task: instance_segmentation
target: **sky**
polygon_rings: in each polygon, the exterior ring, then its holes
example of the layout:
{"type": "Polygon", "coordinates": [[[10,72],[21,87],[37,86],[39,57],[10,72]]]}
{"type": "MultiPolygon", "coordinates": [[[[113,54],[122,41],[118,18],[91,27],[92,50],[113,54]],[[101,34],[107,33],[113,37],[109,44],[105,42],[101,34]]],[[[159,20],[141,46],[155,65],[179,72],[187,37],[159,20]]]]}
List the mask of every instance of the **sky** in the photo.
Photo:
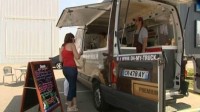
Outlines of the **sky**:
{"type": "MultiPolygon", "coordinates": [[[[89,4],[98,3],[102,2],[104,0],[60,0],[59,7],[59,16],[60,16],[63,10],[64,9],[68,7],[73,7],[83,5],[89,4]]],[[[59,31],[59,45],[62,45],[62,43],[64,39],[65,34],[70,32],[74,34],[75,36],[76,32],[76,28],[78,27],[74,27],[68,28],[70,27],[64,27],[66,28],[61,28],[59,31]]]]}

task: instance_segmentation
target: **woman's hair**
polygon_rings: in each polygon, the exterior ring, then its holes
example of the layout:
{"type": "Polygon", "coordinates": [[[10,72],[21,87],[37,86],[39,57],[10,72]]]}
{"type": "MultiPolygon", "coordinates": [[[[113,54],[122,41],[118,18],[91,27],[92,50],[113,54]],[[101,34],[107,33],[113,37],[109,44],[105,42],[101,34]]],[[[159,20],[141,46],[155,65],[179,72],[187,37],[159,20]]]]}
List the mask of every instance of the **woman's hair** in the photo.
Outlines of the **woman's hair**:
{"type": "Polygon", "coordinates": [[[75,38],[73,34],[71,33],[67,33],[65,36],[63,45],[61,46],[63,46],[68,43],[73,43],[74,40],[73,39],[75,38]]]}
{"type": "Polygon", "coordinates": [[[144,21],[142,17],[138,17],[135,19],[132,20],[135,21],[136,19],[141,22],[142,27],[144,25],[144,21]]]}
{"type": "Polygon", "coordinates": [[[138,17],[138,20],[141,21],[141,24],[143,27],[144,23],[143,18],[142,17],[138,17]]]}

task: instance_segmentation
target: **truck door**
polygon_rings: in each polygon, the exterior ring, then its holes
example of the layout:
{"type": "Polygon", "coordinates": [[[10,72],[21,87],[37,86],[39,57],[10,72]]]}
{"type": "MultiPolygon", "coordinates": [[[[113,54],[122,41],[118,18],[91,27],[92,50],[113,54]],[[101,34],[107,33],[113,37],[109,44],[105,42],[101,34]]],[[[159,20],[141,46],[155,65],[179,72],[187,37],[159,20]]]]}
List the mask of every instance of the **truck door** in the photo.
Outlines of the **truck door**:
{"type": "Polygon", "coordinates": [[[136,105],[138,104],[136,102],[144,102],[149,110],[152,106],[152,111],[157,111],[164,110],[165,105],[164,101],[175,100],[185,96],[179,93],[181,82],[181,70],[183,54],[182,31],[180,26],[180,22],[176,11],[174,7],[170,5],[159,2],[148,0],[150,1],[142,0],[121,0],[118,7],[119,13],[115,16],[118,17],[116,22],[114,46],[114,55],[116,59],[117,66],[116,73],[116,88],[120,91],[132,95],[135,99],[137,101],[132,103],[136,105]],[[144,21],[144,26],[148,31],[148,45],[145,52],[141,53],[135,53],[136,51],[133,46],[129,47],[128,44],[132,41],[133,35],[136,29],[135,21],[134,23],[133,19],[138,17],[142,17],[144,21]],[[156,56],[155,53],[160,53],[163,60],[164,68],[159,73],[158,64],[154,60],[156,56]],[[164,90],[159,89],[159,84],[163,85],[164,90]],[[159,79],[161,73],[163,73],[163,80],[159,79]],[[160,107],[159,109],[153,110],[158,107],[156,106],[157,102],[160,107]],[[162,97],[158,97],[160,92],[163,94],[162,97]],[[160,98],[164,98],[163,102],[160,98]]]}

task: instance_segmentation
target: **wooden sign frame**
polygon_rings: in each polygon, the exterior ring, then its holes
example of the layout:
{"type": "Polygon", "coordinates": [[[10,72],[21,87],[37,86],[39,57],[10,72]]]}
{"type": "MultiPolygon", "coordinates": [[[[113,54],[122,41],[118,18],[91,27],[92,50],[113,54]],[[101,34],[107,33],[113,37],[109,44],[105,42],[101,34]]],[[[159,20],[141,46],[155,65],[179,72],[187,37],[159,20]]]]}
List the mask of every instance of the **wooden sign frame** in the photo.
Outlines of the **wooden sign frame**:
{"type": "Polygon", "coordinates": [[[57,108],[58,107],[60,107],[61,111],[62,112],[64,112],[62,106],[58,90],[54,75],[54,74],[51,63],[50,61],[39,61],[35,62],[29,62],[28,65],[27,70],[25,83],[23,91],[22,99],[21,108],[20,112],[23,112],[29,109],[38,104],[39,104],[39,110],[42,112],[51,112],[57,108]]]}

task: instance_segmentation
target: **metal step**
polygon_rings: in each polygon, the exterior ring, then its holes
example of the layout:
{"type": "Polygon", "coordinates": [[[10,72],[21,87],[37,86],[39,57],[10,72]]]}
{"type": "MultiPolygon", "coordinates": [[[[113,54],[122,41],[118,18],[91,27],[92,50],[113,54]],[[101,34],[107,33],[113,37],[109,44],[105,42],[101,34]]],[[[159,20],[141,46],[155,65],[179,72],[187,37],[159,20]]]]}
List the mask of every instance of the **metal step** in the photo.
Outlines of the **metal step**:
{"type": "Polygon", "coordinates": [[[175,90],[166,90],[166,98],[164,99],[169,100],[170,100],[182,98],[184,97],[184,95],[179,93],[179,91],[175,90]]]}

